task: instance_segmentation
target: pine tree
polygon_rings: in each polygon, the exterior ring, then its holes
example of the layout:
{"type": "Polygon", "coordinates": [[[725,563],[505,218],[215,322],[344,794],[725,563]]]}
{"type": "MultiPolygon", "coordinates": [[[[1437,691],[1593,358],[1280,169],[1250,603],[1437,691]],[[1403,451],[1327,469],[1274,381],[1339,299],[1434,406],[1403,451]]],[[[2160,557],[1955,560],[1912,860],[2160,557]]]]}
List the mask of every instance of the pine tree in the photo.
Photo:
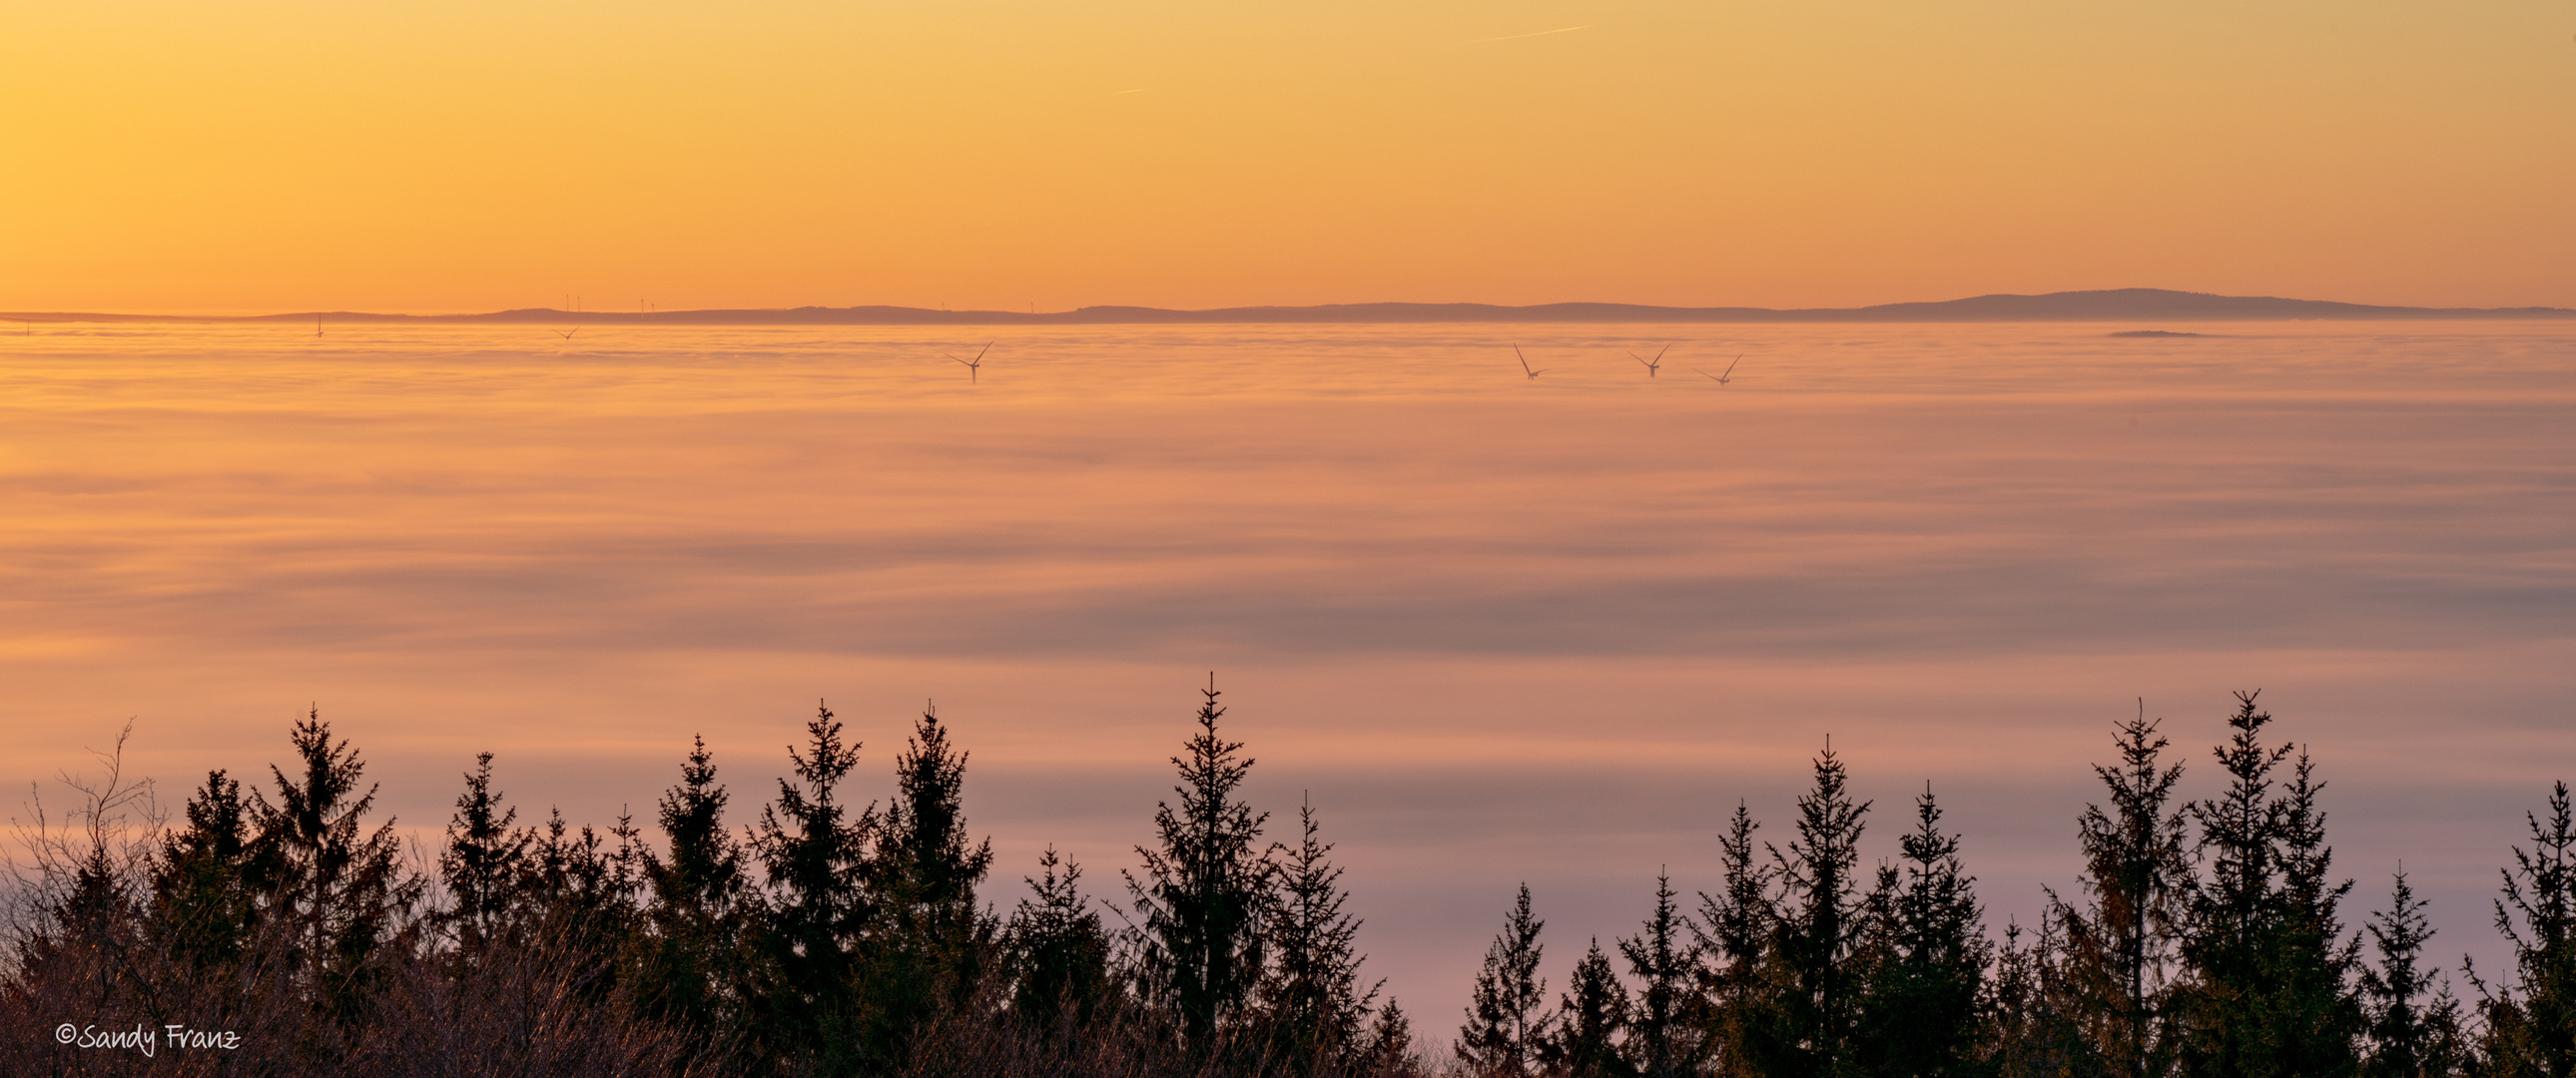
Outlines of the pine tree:
{"type": "Polygon", "coordinates": [[[2448,1078],[2460,1063],[2458,1006],[2446,983],[2438,983],[2432,971],[2419,966],[2424,947],[2434,933],[2423,913],[2429,903],[2415,895],[2402,868],[2394,875],[2389,908],[2375,915],[2367,928],[2378,959],[2375,967],[2360,970],[2370,1050],[2361,1067],[2362,1078],[2448,1078]]]}
{"type": "Polygon", "coordinates": [[[1428,1071],[1415,1047],[1409,1018],[1394,999],[1390,998],[1374,1015],[1367,1032],[1364,1049],[1351,1068],[1355,1073],[1373,1078],[1426,1078],[1428,1071]]]}
{"type": "Polygon", "coordinates": [[[1235,798],[1254,761],[1239,755],[1242,745],[1221,738],[1216,725],[1224,712],[1212,676],[1196,719],[1201,730],[1186,743],[1185,755],[1171,758],[1180,774],[1179,805],[1157,804],[1158,847],[1137,847],[1145,876],[1125,875],[1133,906],[1144,922],[1137,942],[1144,993],[1176,1017],[1185,1046],[1202,1057],[1216,1050],[1221,1037],[1237,1033],[1264,967],[1263,918],[1271,903],[1273,864],[1258,843],[1266,817],[1235,798]]]}
{"type": "Polygon", "coordinates": [[[490,788],[492,753],[478,754],[476,770],[465,775],[466,790],[456,801],[456,812],[446,830],[447,842],[438,864],[451,906],[434,918],[454,930],[456,945],[468,952],[478,951],[499,936],[518,902],[529,849],[536,837],[531,832],[513,828],[517,810],[501,808],[502,795],[490,788]]]}
{"type": "Polygon", "coordinates": [[[2340,907],[2355,883],[2332,880],[2332,851],[2325,841],[2325,815],[2316,802],[2325,784],[2316,779],[2312,759],[2303,747],[2295,756],[2292,777],[2282,798],[2281,879],[2266,991],[2273,1024],[2274,1075],[2325,1078],[2353,1075],[2360,1063],[2359,1047],[2366,1021],[2354,983],[2360,967],[2360,934],[2345,935],[2340,907]]]}
{"type": "Polygon", "coordinates": [[[401,846],[390,817],[370,833],[363,826],[377,787],[357,792],[365,764],[345,739],[334,739],[315,709],[290,732],[300,767],[301,782],[272,766],[278,801],[274,804],[254,790],[252,812],[261,842],[275,848],[276,866],[261,914],[289,932],[291,953],[311,999],[327,1010],[345,1014],[360,1001],[379,949],[389,943],[400,919],[418,904],[424,885],[402,871],[401,846]]]}
{"type": "Polygon", "coordinates": [[[2322,844],[2323,819],[2313,806],[2318,786],[2303,758],[2285,795],[2275,795],[2274,770],[2294,752],[2293,746],[2265,747],[2259,735],[2272,716],[2258,710],[2255,693],[2239,693],[2230,740],[2215,751],[2231,782],[2221,797],[2192,804],[2189,812],[2200,828],[2199,853],[2210,872],[2191,889],[2189,931],[2181,951],[2193,975],[2182,1064],[2191,1078],[2335,1078],[2355,1069],[2358,1009],[2345,980],[2352,952],[2337,946],[2336,902],[2348,887],[2325,882],[2331,854],[2322,844]]]}
{"type": "Polygon", "coordinates": [[[1615,969],[1595,938],[1572,972],[1556,1018],[1554,1035],[1545,1046],[1545,1059],[1557,1069],[1573,1078],[1630,1078],[1638,1073],[1627,1046],[1634,1040],[1634,1009],[1615,969]]]}
{"type": "Polygon", "coordinates": [[[975,905],[975,890],[989,871],[992,855],[989,839],[970,846],[961,809],[966,753],[952,748],[933,708],[926,708],[896,765],[897,793],[884,815],[869,875],[881,904],[879,927],[862,958],[867,1028],[863,1034],[875,1056],[897,1057],[942,1000],[961,1005],[982,975],[981,962],[999,927],[975,905]]]}
{"type": "Polygon", "coordinates": [[[1671,1078],[1696,1072],[1701,1054],[1700,1022],[1691,980],[1700,963],[1697,947],[1683,938],[1694,928],[1680,912],[1666,872],[1659,871],[1656,904],[1638,937],[1618,941],[1617,946],[1639,984],[1624,1046],[1631,1066],[1646,1078],[1671,1078]]]}
{"type": "Polygon", "coordinates": [[[2256,1010],[2270,940],[2280,854],[2281,806],[2272,793],[2274,769],[2294,751],[2293,746],[2263,747],[2259,731],[2272,717],[2256,708],[2250,695],[2239,693],[2239,712],[2230,718],[2231,740],[2217,750],[2217,759],[2232,781],[2221,798],[2193,803],[2189,811],[2200,827],[2199,854],[2210,867],[2207,879],[2195,882],[2190,895],[2190,926],[2182,951],[2194,975],[2185,1059],[2186,1074],[2199,1078],[2249,1078],[2265,1071],[2263,1029],[2256,1010]]]}
{"type": "Polygon", "coordinates": [[[532,843],[526,851],[523,890],[531,915],[548,924],[562,924],[576,929],[596,930],[603,919],[617,922],[622,927],[635,911],[635,895],[643,885],[641,865],[646,852],[630,815],[622,814],[608,833],[619,841],[615,850],[589,824],[574,830],[556,806],[543,826],[528,833],[532,843]]]}
{"type": "Polygon", "coordinates": [[[1770,848],[1783,892],[1771,950],[1775,960],[1772,1010],[1747,1026],[1745,1053],[1757,1072],[1775,1078],[1830,1078],[1848,1067],[1857,1018],[1860,987],[1856,962],[1868,926],[1857,878],[1858,845],[1869,803],[1850,799],[1845,768],[1829,746],[1814,763],[1815,787],[1798,800],[1797,835],[1787,852],[1770,848]]]}
{"type": "Polygon", "coordinates": [[[1270,964],[1257,992],[1274,1059],[1282,1060],[1293,1073],[1310,1074],[1348,1064],[1364,1053],[1366,1028],[1381,984],[1361,987],[1358,970],[1364,958],[1354,947],[1360,920],[1344,911],[1349,895],[1338,884],[1343,871],[1327,860],[1333,844],[1322,842],[1310,800],[1301,802],[1299,813],[1300,839],[1279,867],[1277,908],[1267,923],[1270,964]]]}
{"type": "Polygon", "coordinates": [[[1706,1050],[1722,1074],[1756,1074],[1754,1061],[1746,1055],[1747,1033],[1778,1007],[1766,990],[1771,982],[1765,962],[1778,927],[1770,866],[1759,861],[1754,834],[1759,826],[1741,800],[1720,843],[1723,877],[1722,888],[1716,896],[1701,892],[1701,915],[1692,928],[1703,963],[1699,976],[1704,1012],[1706,1050]]]}
{"type": "Polygon", "coordinates": [[[638,971],[637,957],[650,943],[645,931],[642,867],[647,853],[630,814],[622,812],[608,834],[618,841],[614,848],[591,826],[572,827],[557,807],[551,807],[545,824],[524,832],[530,841],[522,861],[511,918],[498,938],[527,942],[549,957],[574,961],[577,972],[565,987],[585,1008],[629,1011],[643,1002],[653,986],[629,975],[638,971]]]}
{"type": "Polygon", "coordinates": [[[776,800],[764,809],[753,841],[775,898],[763,917],[764,970],[775,978],[763,994],[767,1005],[761,1024],[767,1051],[784,1056],[820,1055],[815,1065],[828,1074],[887,1063],[868,1054],[879,1045],[859,1039],[854,995],[858,943],[875,913],[864,875],[869,861],[867,842],[877,826],[873,806],[852,818],[837,797],[838,787],[856,765],[859,743],[843,743],[843,726],[826,706],[818,705],[817,715],[806,724],[807,747],[789,747],[793,776],[780,779],[776,800]]]}
{"type": "Polygon", "coordinates": [[[184,808],[187,826],[167,836],[153,873],[154,923],[168,952],[194,970],[227,969],[241,958],[257,925],[255,898],[269,887],[274,868],[264,854],[275,847],[256,844],[239,782],[220,769],[209,771],[205,784],[192,793],[184,808]]]}
{"type": "Polygon", "coordinates": [[[1552,1019],[1539,1011],[1545,1002],[1546,982],[1536,974],[1544,951],[1539,939],[1544,922],[1533,916],[1531,893],[1524,882],[1501,932],[1490,946],[1474,986],[1467,1022],[1461,1027],[1456,1049],[1462,1061],[1484,1074],[1521,1076],[1538,1057],[1540,1047],[1549,1042],[1552,1019]]]}
{"type": "Polygon", "coordinates": [[[1052,845],[1042,854],[1040,877],[1024,878],[1033,895],[1021,899],[1005,930],[1014,970],[1012,1005],[1017,1014],[1039,1031],[1052,1033],[1066,1027],[1085,1028],[1109,997],[1108,972],[1110,941],[1098,914],[1079,891],[1080,865],[1063,860],[1052,845]]]}
{"type": "Polygon", "coordinates": [[[885,813],[878,856],[889,881],[885,889],[894,900],[919,911],[952,911],[973,906],[975,888],[989,872],[992,856],[990,840],[969,844],[962,812],[963,775],[969,754],[952,748],[933,707],[924,711],[904,752],[897,759],[898,794],[885,813]]]}
{"type": "Polygon", "coordinates": [[[2089,804],[2078,823],[2086,863],[2081,885],[2090,907],[2081,911],[2051,895],[2051,918],[2062,930],[2073,1020],[2082,1023],[2084,1037],[2112,1078],[2161,1078],[2170,1071],[2175,1046],[2167,1032],[2166,972],[2173,963],[2189,880],[2184,812],[2167,808],[2184,768],[2161,764],[2160,753],[2170,743],[2142,713],[2121,725],[2115,738],[2120,764],[2093,768],[2109,795],[2110,808],[2089,804]]]}
{"type": "Polygon", "coordinates": [[[2102,1078],[2113,1073],[2087,1035],[2075,1002],[2078,991],[2069,983],[2061,922],[2064,906],[2049,910],[2028,946],[2021,943],[2025,930],[2017,923],[2008,923],[1996,958],[1989,1001],[1989,1023],[1982,1048],[1983,1063],[1996,1078],[2102,1078]]]}
{"type": "Polygon", "coordinates": [[[2496,924],[2514,948],[2514,981],[2491,990],[2470,973],[2480,992],[2486,1027],[2480,1071],[2498,1078],[2568,1078],[2576,1073],[2576,814],[2571,814],[2569,787],[2560,781],[2548,799],[2550,820],[2526,813],[2534,844],[2513,849],[2515,864],[2504,871],[2502,895],[2495,903],[2496,924]]]}
{"type": "Polygon", "coordinates": [[[1876,938],[1863,999],[1854,1056],[1860,1073],[1905,1078],[1956,1078],[1977,1074],[1986,994],[1985,975],[1993,950],[1982,931],[1982,912],[1959,855],[1959,838],[1939,830],[1940,811],[1928,784],[1917,802],[1918,828],[1901,839],[1903,869],[1883,868],[1875,903],[1880,912],[1872,931],[1876,938]]]}
{"type": "Polygon", "coordinates": [[[716,780],[717,770],[701,735],[681,768],[681,780],[658,801],[658,822],[667,846],[667,858],[641,853],[641,872],[650,891],[644,917],[646,938],[639,942],[639,979],[645,1014],[680,1029],[692,1054],[703,1056],[741,1024],[740,1002],[746,978],[745,922],[758,908],[743,862],[743,852],[723,823],[729,792],[716,780]]]}

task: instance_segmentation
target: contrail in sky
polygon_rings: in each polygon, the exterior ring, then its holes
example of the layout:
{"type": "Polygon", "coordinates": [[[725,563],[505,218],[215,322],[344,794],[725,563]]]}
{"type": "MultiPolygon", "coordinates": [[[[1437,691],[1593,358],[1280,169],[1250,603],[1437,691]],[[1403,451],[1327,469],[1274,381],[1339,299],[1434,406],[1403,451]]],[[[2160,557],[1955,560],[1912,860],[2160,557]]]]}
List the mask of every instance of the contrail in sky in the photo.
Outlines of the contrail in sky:
{"type": "Polygon", "coordinates": [[[1510,40],[1550,35],[1591,28],[1587,25],[1567,27],[1553,30],[1473,40],[1467,43],[1483,43],[1495,41],[1510,40]]]}

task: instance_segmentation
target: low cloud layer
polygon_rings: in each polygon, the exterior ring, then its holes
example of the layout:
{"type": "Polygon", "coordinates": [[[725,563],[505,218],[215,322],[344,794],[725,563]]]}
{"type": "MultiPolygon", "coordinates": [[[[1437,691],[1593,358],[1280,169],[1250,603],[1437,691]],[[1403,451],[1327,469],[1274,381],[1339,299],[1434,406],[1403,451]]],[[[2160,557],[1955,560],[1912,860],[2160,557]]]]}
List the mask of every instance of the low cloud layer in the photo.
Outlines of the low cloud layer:
{"type": "Polygon", "coordinates": [[[2354,851],[2447,864],[2426,819],[2482,827],[2440,894],[2464,935],[2525,788],[2576,765],[2562,738],[2576,619],[2576,346],[2563,327],[2325,327],[2201,339],[2105,340],[2100,327],[1710,327],[1569,327],[1518,340],[1549,373],[1532,383],[1475,327],[1052,330],[1002,342],[971,385],[916,331],[604,331],[571,350],[491,329],[348,331],[321,342],[244,329],[65,330],[0,352],[0,664],[21,783],[74,765],[126,715],[141,715],[149,762],[168,779],[275,758],[285,717],[314,699],[362,738],[406,822],[435,823],[467,751],[529,762],[513,790],[593,819],[650,801],[689,733],[703,731],[758,789],[814,696],[832,696],[886,759],[906,708],[937,695],[982,761],[974,807],[1016,858],[1051,840],[1082,851],[1104,883],[1163,785],[1157,773],[1206,669],[1224,669],[1276,809],[1312,788],[1331,809],[1403,994],[1445,1012],[1490,925],[1455,919],[1522,874],[1566,890],[1569,928],[1620,933],[1657,862],[1690,872],[1707,806],[1757,796],[1777,819],[1821,735],[1834,732],[1892,808],[1925,778],[1959,791],[1959,815],[2006,911],[2052,880],[2106,723],[2143,695],[2205,743],[2226,689],[2268,687],[2329,764],[2354,851]],[[1652,381],[1624,354],[1680,338],[1652,381]],[[1722,389],[1687,368],[1747,356],[1722,389]]]}

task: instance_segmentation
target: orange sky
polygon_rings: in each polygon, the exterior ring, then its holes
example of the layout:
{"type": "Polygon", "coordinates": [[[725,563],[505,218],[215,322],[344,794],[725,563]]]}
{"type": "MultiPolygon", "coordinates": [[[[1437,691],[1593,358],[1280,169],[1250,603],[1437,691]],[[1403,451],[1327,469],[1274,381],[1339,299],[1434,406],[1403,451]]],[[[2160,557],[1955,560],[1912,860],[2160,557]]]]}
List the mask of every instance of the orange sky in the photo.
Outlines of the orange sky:
{"type": "Polygon", "coordinates": [[[0,47],[0,310],[468,310],[581,302],[592,308],[893,304],[1024,308],[1120,302],[1175,306],[1380,300],[1825,305],[2129,285],[2430,305],[2576,304],[2576,8],[2545,2],[1803,2],[791,3],[131,3],[16,5],[0,47]]]}

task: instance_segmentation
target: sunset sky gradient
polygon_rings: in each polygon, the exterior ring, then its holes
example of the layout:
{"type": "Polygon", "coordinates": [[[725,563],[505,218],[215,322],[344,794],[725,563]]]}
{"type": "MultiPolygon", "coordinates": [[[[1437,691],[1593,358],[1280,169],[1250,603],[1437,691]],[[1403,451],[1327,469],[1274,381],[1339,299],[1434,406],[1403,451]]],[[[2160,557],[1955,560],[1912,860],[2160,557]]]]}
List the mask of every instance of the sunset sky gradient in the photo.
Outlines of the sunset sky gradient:
{"type": "MultiPolygon", "coordinates": [[[[2138,325],[646,326],[38,322],[0,327],[0,786],[45,793],[134,718],[133,766],[177,795],[213,766],[256,781],[308,706],[358,742],[405,832],[433,843],[477,751],[525,813],[600,824],[649,809],[701,733],[750,820],[819,697],[867,744],[853,793],[879,798],[908,720],[933,696],[972,758],[965,807],[1001,855],[985,897],[1006,907],[1049,842],[1114,895],[1211,668],[1258,763],[1249,791],[1281,820],[1311,792],[1366,926],[1360,944],[1429,1037],[1445,1038],[1514,885],[1536,891],[1558,977],[1590,936],[1633,932],[1661,868],[1685,891],[1714,886],[1716,821],[1743,798],[1780,839],[1810,760],[1829,735],[1878,809],[1863,854],[1874,862],[1925,781],[1940,790],[1998,926],[2075,883],[2075,824],[2117,719],[2163,715],[2197,798],[2232,690],[2263,688],[2284,737],[2314,744],[2357,921],[2401,858],[2435,902],[2436,952],[2497,954],[2487,906],[2523,812],[2576,770],[2576,322],[2168,324],[2207,337],[2113,337],[2138,325]],[[943,358],[993,344],[977,380],[943,358]]],[[[0,16],[0,312],[232,313],[895,305],[1012,310],[1406,301],[1831,306],[2134,286],[2412,306],[2576,306],[2576,8],[2563,0],[1754,0],[1750,2],[258,2],[19,3],[0,16]]]]}
{"type": "Polygon", "coordinates": [[[16,5],[0,49],[0,309],[133,311],[468,310],[583,304],[592,309],[887,304],[1018,309],[1120,303],[1183,307],[1380,300],[1845,305],[1997,292],[2140,286],[2423,305],[2576,305],[2576,8],[2534,0],[2151,2],[1301,3],[298,3],[129,2],[16,5]]]}

